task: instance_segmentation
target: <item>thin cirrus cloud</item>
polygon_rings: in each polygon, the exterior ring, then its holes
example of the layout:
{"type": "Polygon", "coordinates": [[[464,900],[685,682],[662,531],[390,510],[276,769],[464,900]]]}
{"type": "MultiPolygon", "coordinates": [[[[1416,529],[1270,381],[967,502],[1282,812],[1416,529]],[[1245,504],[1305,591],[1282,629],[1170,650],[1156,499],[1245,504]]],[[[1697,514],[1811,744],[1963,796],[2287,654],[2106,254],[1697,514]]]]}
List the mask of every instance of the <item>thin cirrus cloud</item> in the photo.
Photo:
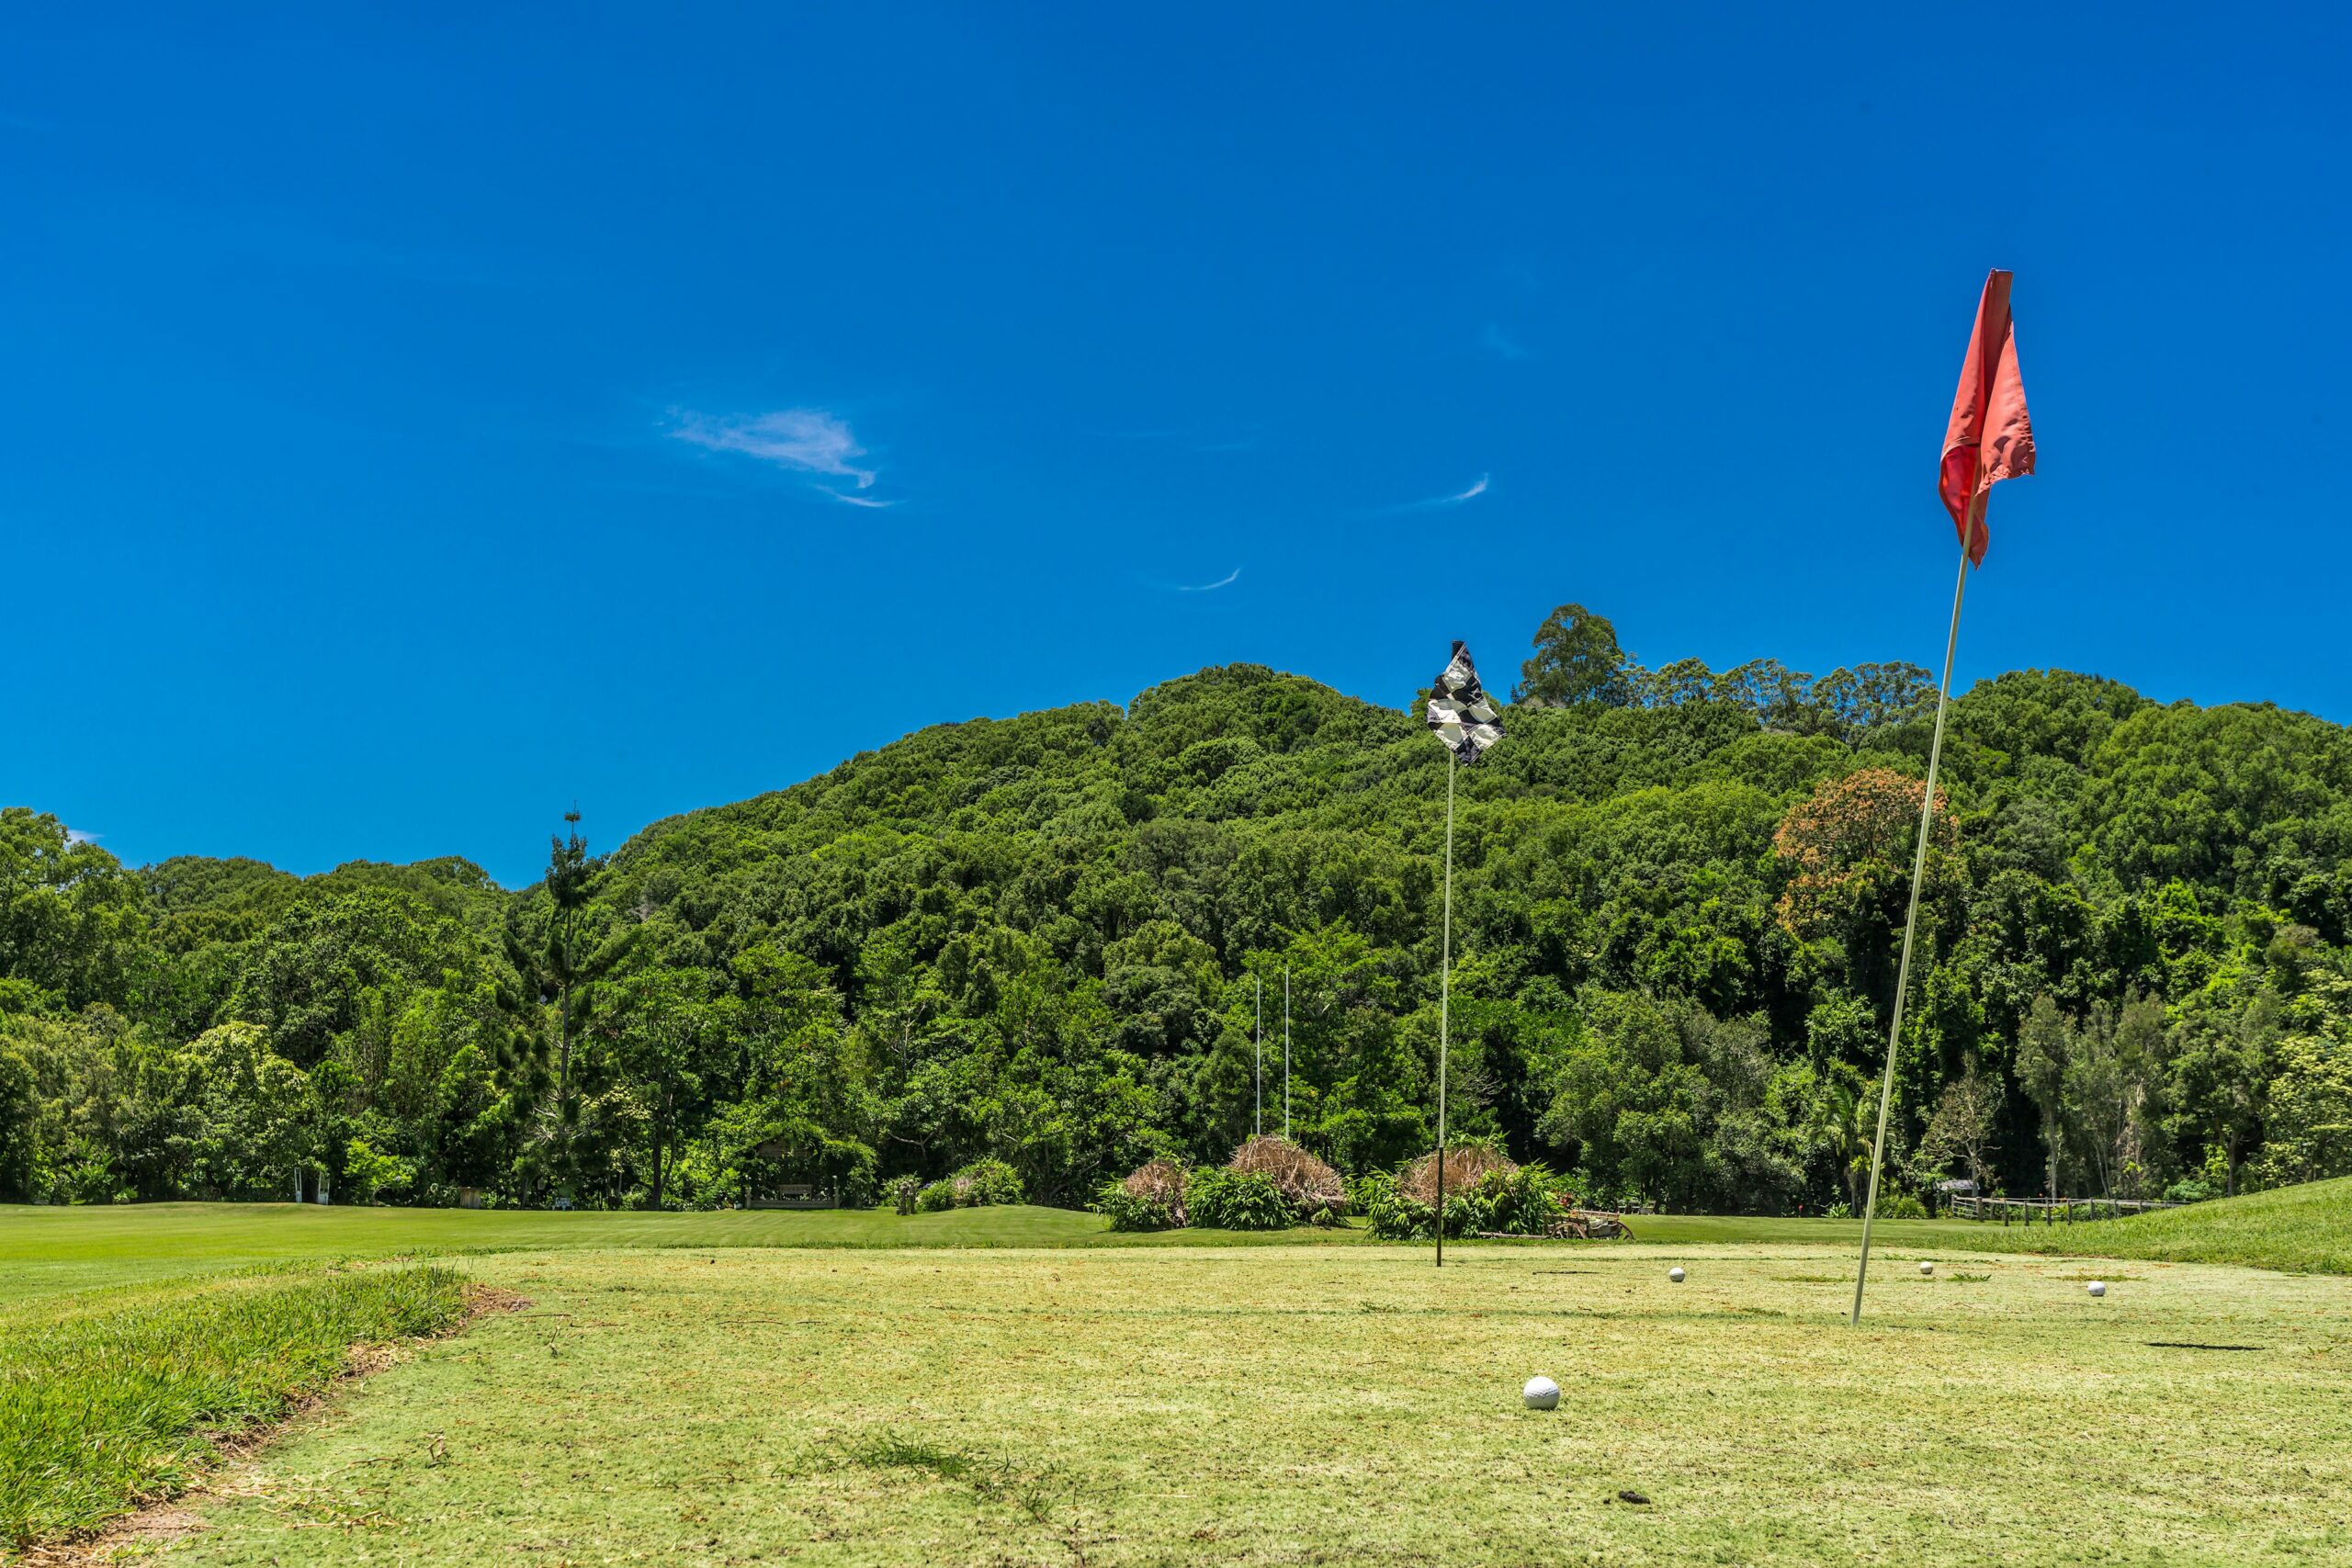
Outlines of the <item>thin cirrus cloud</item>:
{"type": "MultiPolygon", "coordinates": [[[[845,420],[820,409],[797,408],[747,415],[713,416],[689,411],[679,414],[672,437],[706,449],[744,456],[791,470],[848,479],[861,491],[873,486],[876,472],[853,461],[867,455],[845,420]]],[[[860,504],[881,505],[889,503],[865,501],[825,486],[818,486],[838,499],[860,504]]]]}
{"type": "Polygon", "coordinates": [[[1232,585],[1241,574],[1241,569],[1237,567],[1226,576],[1211,582],[1191,585],[1172,585],[1175,592],[1188,593],[1213,592],[1232,585]]]}
{"type": "Polygon", "coordinates": [[[819,485],[813,487],[837,501],[853,506],[868,509],[887,509],[899,504],[899,501],[872,498],[837,490],[828,486],[819,485]]]}
{"type": "Polygon", "coordinates": [[[1487,492],[1489,487],[1490,475],[1482,474],[1467,488],[1458,492],[1403,503],[1385,509],[1389,512],[1408,512],[1461,505],[1487,492]]]}

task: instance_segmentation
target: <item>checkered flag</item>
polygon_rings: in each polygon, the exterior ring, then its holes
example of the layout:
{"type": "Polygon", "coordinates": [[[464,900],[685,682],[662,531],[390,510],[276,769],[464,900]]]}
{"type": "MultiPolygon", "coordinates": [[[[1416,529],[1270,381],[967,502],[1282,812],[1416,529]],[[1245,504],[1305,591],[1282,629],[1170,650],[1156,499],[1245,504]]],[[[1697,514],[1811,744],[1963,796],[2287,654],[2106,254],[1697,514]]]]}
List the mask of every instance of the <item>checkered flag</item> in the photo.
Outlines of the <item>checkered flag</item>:
{"type": "Polygon", "coordinates": [[[1434,734],[1462,762],[1474,763],[1504,735],[1498,710],[1482,688],[1465,644],[1456,639],[1449,665],[1437,679],[1427,706],[1426,722],[1434,734]]]}

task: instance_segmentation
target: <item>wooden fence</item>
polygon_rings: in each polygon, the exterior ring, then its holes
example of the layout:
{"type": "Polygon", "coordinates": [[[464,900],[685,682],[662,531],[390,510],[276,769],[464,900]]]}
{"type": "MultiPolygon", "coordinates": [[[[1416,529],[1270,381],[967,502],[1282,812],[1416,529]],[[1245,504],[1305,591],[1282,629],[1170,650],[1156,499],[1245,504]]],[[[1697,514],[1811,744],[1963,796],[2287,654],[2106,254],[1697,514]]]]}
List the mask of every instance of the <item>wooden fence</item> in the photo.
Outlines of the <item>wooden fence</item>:
{"type": "Polygon", "coordinates": [[[2132,1200],[2096,1198],[2049,1201],[1951,1194],[1943,1199],[1947,1211],[1952,1217],[2004,1224],[2068,1224],[2109,1219],[2125,1214],[2179,1207],[2179,1203],[2156,1200],[2132,1200]]]}

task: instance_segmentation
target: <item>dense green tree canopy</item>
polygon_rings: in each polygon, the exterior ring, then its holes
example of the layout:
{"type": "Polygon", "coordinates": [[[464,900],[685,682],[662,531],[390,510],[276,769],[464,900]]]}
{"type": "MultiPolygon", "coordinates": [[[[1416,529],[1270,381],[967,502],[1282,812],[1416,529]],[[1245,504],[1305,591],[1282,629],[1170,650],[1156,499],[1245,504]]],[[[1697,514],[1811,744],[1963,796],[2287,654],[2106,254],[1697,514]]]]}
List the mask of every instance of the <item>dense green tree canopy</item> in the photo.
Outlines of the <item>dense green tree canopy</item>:
{"type": "MultiPolygon", "coordinates": [[[[132,870],[29,807],[0,811],[0,1194],[61,1201],[287,1195],[306,1168],[351,1199],[667,1205],[724,1203],[785,1180],[858,1193],[998,1157],[1043,1199],[1069,1202],[1149,1158],[1215,1159],[1283,1107],[1279,998],[1290,981],[1289,1115],[1298,1139],[1347,1171],[1394,1168],[1432,1137],[1445,758],[1416,719],[1269,670],[1234,666],[1181,678],[1135,698],[927,729],[789,789],[655,823],[598,857],[576,829],[556,840],[546,882],[511,893],[457,859],[294,877],[253,862],[182,858],[132,870]]],[[[1452,1082],[1457,1125],[1576,1172],[1597,1201],[1781,1211],[1850,1202],[1868,1152],[1935,691],[1917,666],[1866,664],[1817,678],[1764,659],[1718,673],[1690,659],[1644,669],[1603,617],[1568,604],[1539,630],[1505,743],[1459,779],[1452,1082]]],[[[2095,676],[2019,671],[1956,698],[1897,1081],[1898,1179],[1976,1176],[2018,1193],[2199,1191],[2352,1169],[2352,734],[2267,705],[2161,705],[2095,676]]]]}

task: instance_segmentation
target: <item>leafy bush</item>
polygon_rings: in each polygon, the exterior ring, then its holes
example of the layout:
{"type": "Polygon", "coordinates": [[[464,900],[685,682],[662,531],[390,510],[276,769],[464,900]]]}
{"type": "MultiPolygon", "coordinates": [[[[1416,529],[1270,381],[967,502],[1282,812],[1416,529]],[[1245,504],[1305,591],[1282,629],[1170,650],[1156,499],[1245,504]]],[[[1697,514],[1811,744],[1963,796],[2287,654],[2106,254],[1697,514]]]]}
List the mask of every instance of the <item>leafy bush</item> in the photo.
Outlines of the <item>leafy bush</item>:
{"type": "MultiPolygon", "coordinates": [[[[1488,1161],[1463,1191],[1448,1189],[1444,1232],[1451,1238],[1487,1233],[1537,1236],[1553,1234],[1575,1203],[1562,1180],[1540,1164],[1520,1167],[1488,1161]]],[[[1361,1179],[1354,1189],[1375,1235],[1385,1239],[1430,1239],[1434,1234],[1436,1214],[1433,1206],[1414,1194],[1405,1182],[1389,1176],[1361,1179]]],[[[1434,1196],[1434,1169],[1429,1169],[1430,1193],[1434,1196]]],[[[1449,1151],[1448,1174],[1454,1174],[1454,1163],[1449,1151]]],[[[1426,1157],[1416,1168],[1430,1165],[1426,1157]]]]}
{"type": "Polygon", "coordinates": [[[887,1192],[896,1213],[900,1215],[910,1215],[918,1212],[918,1201],[923,1186],[918,1178],[910,1174],[895,1178],[888,1186],[887,1192]]]}
{"type": "Polygon", "coordinates": [[[1272,1179],[1261,1172],[1236,1171],[1229,1168],[1204,1168],[1192,1172],[1185,1190],[1191,1223],[1198,1227],[1239,1231],[1271,1231],[1287,1228],[1296,1218],[1272,1179]]]}
{"type": "MultiPolygon", "coordinates": [[[[1450,1145],[1445,1152],[1443,1184],[1451,1204],[1451,1194],[1471,1191],[1489,1171],[1509,1171],[1516,1168],[1498,1148],[1488,1143],[1466,1141],[1450,1145]]],[[[1435,1204],[1437,1185],[1437,1160],[1434,1152],[1412,1162],[1398,1179],[1398,1187],[1406,1196],[1426,1207],[1435,1204]]]]}
{"type": "Polygon", "coordinates": [[[1137,1213],[1156,1212],[1165,1217],[1151,1226],[1125,1226],[1114,1224],[1114,1228],[1165,1228],[1184,1226],[1190,1218],[1185,1197],[1187,1172],[1182,1166],[1169,1158],[1157,1158],[1147,1163],[1119,1183],[1126,1199],[1145,1206],[1137,1213]]]}
{"type": "Polygon", "coordinates": [[[1124,1180],[1105,1183],[1098,1193],[1092,1207],[1108,1217],[1114,1232],[1148,1232],[1175,1228],[1181,1224],[1165,1201],[1156,1197],[1136,1194],[1124,1180]]]}
{"type": "Polygon", "coordinates": [[[1878,1207],[1879,1217],[1892,1219],[1924,1219],[1929,1217],[1921,1200],[1915,1194],[1897,1192],[1882,1198],[1878,1207]]]}
{"type": "Polygon", "coordinates": [[[1025,1189],[1018,1174],[1004,1161],[984,1157],[962,1168],[949,1179],[953,1186],[955,1207],[1021,1204],[1026,1200],[1025,1189]]]}
{"type": "Polygon", "coordinates": [[[1574,1202],[1554,1174],[1540,1163],[1532,1163],[1513,1170],[1490,1172],[1466,1195],[1484,1206],[1483,1221],[1476,1229],[1512,1235],[1539,1235],[1550,1234],[1574,1202]]]}
{"type": "Polygon", "coordinates": [[[1257,1172],[1271,1178],[1292,1213],[1301,1218],[1344,1210],[1347,1201],[1344,1180],[1332,1167],[1285,1137],[1265,1134],[1244,1142],[1229,1161],[1229,1168],[1241,1172],[1257,1172]]]}
{"type": "Polygon", "coordinates": [[[2165,1201],[2187,1203],[2205,1201],[2217,1195],[2214,1187],[2200,1175],[2185,1178],[2173,1183],[2165,1189],[2162,1196],[2165,1201]]]}
{"type": "Polygon", "coordinates": [[[916,1212],[924,1213],[946,1211],[956,1207],[956,1187],[953,1179],[943,1179],[922,1187],[915,1200],[916,1212]]]}

